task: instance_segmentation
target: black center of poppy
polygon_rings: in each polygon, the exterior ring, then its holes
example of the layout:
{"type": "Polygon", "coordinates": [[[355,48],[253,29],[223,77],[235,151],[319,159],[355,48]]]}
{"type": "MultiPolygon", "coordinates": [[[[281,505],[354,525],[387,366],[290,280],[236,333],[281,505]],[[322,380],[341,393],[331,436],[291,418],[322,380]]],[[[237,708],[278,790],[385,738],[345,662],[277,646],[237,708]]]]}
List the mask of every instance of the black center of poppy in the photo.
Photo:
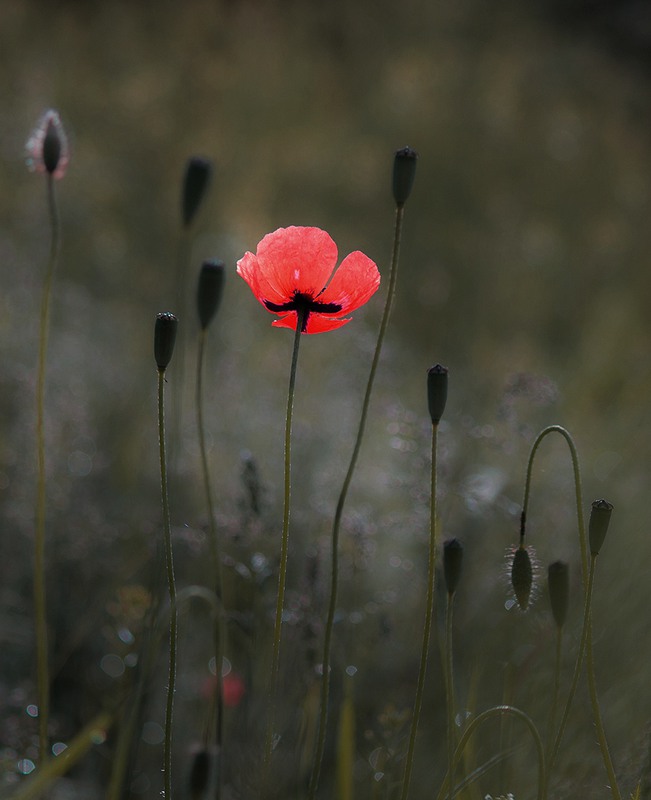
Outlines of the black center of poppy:
{"type": "Polygon", "coordinates": [[[314,312],[324,314],[335,314],[341,311],[341,305],[336,303],[323,303],[304,293],[295,291],[291,300],[282,304],[278,304],[264,299],[264,305],[271,311],[275,313],[281,313],[291,311],[296,311],[301,316],[299,312],[303,312],[303,322],[301,328],[302,333],[306,331],[309,314],[314,312]]]}

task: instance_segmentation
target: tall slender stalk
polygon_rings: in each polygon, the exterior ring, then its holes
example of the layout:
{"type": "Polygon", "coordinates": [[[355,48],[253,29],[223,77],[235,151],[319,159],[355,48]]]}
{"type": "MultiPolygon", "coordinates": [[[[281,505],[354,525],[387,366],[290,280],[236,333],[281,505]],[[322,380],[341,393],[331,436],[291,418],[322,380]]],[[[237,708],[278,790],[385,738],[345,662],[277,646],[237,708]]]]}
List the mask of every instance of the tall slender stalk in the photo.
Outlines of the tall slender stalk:
{"type": "Polygon", "coordinates": [[[49,695],[49,682],[47,615],[47,602],[45,580],[45,530],[46,482],[44,418],[45,379],[49,331],[50,303],[54,273],[59,249],[60,230],[53,175],[49,172],[46,176],[47,201],[51,236],[49,254],[45,275],[40,310],[40,326],[36,397],[36,417],[37,461],[37,489],[34,564],[34,594],[37,665],[38,729],[40,759],[45,760],[48,751],[49,695]]]}
{"type": "Polygon", "coordinates": [[[277,694],[280,657],[281,631],[286,582],[288,555],[291,490],[291,439],[295,385],[301,332],[307,310],[299,309],[297,313],[297,323],[294,339],[288,391],[284,445],[284,504],[280,560],[273,642],[272,663],[270,679],[270,689],[268,715],[263,767],[263,781],[266,787],[273,746],[275,721],[277,709],[277,694]]]}
{"type": "Polygon", "coordinates": [[[168,682],[166,708],[163,759],[164,786],[166,800],[171,800],[172,794],[171,768],[172,764],[172,729],[173,707],[176,678],[177,648],[177,628],[178,614],[174,571],[169,504],[167,460],[165,442],[165,425],[164,396],[165,374],[173,353],[177,333],[178,321],[176,315],[167,312],[157,314],[154,339],[154,354],[158,369],[158,424],[162,506],[164,527],[165,572],[167,580],[170,605],[170,636],[168,682]]]}
{"type": "Polygon", "coordinates": [[[396,210],[393,247],[387,296],[366,388],[357,434],[349,465],[338,500],[334,517],[331,539],[332,543],[330,593],[324,636],[321,684],[319,725],[315,755],[308,793],[309,800],[314,800],[317,791],[325,746],[330,678],[330,664],[332,636],[338,591],[339,551],[339,543],[340,529],[345,503],[357,462],[365,429],[372,391],[387,328],[395,291],[404,211],[404,205],[397,205],[396,210]]]}
{"type": "MultiPolygon", "coordinates": [[[[203,409],[202,386],[206,328],[202,327],[199,334],[196,387],[196,408],[199,444],[209,523],[209,541],[215,594],[219,601],[219,607],[215,615],[214,638],[216,683],[215,694],[215,733],[219,765],[222,761],[223,721],[222,662],[225,650],[225,637],[224,622],[222,618],[223,600],[223,585],[221,561],[214,509],[209,467],[206,448],[203,409]]],[[[222,770],[218,767],[216,798],[219,800],[221,793],[221,778],[222,770]]]]}
{"type": "Polygon", "coordinates": [[[401,800],[405,800],[408,796],[412,770],[416,738],[423,696],[432,623],[434,602],[436,551],[436,519],[437,515],[436,492],[437,460],[437,444],[438,424],[433,424],[432,429],[430,518],[430,530],[428,560],[428,577],[425,619],[418,678],[411,727],[405,770],[401,794],[401,800]]]}
{"type": "MultiPolygon", "coordinates": [[[[446,706],[448,762],[448,770],[451,777],[453,774],[453,758],[455,743],[454,726],[455,708],[452,635],[453,604],[454,594],[448,592],[445,617],[445,631],[446,653],[445,668],[446,706]]],[[[452,799],[452,780],[450,780],[448,798],[452,799]]]]}

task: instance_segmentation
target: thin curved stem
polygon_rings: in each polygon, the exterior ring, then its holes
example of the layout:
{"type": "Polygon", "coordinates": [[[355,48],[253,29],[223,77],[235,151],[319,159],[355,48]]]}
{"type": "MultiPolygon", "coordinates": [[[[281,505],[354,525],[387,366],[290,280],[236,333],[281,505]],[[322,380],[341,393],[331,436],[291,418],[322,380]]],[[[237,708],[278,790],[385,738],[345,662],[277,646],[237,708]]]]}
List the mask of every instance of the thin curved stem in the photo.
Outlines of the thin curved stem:
{"type": "MultiPolygon", "coordinates": [[[[202,328],[199,335],[196,386],[196,409],[198,433],[202,470],[209,522],[209,541],[215,594],[220,604],[220,609],[223,608],[223,585],[221,561],[218,538],[206,445],[203,412],[203,369],[206,334],[206,329],[202,328]]],[[[214,636],[215,664],[216,679],[215,696],[216,707],[215,734],[218,757],[221,762],[223,736],[223,721],[222,662],[225,651],[225,625],[220,613],[215,615],[214,636]]],[[[216,797],[219,800],[221,793],[221,777],[222,769],[217,769],[218,779],[216,797]]]]}
{"type": "Polygon", "coordinates": [[[570,450],[574,476],[577,518],[581,557],[583,587],[587,587],[588,573],[588,553],[583,506],[581,476],[578,455],[574,442],[569,432],[560,425],[552,425],[547,427],[540,432],[532,445],[527,466],[524,495],[521,518],[521,540],[524,535],[525,531],[534,457],[538,448],[545,437],[552,433],[558,433],[565,439],[570,450]]]}
{"type": "Polygon", "coordinates": [[[545,761],[544,746],[539,733],[534,723],[526,713],[515,707],[507,705],[500,705],[484,711],[471,721],[464,732],[454,753],[450,769],[437,796],[437,800],[442,800],[446,792],[449,798],[454,796],[453,779],[454,773],[460,761],[463,752],[470,738],[481,724],[495,716],[507,714],[522,720],[526,725],[534,741],[538,759],[538,783],[537,800],[541,800],[544,796],[545,761]]]}
{"type": "Polygon", "coordinates": [[[387,296],[366,388],[357,434],[349,465],[338,500],[334,517],[331,539],[332,554],[330,594],[324,636],[320,701],[319,726],[313,766],[308,792],[308,800],[314,800],[317,792],[324,751],[327,724],[332,636],[338,591],[339,545],[340,529],[343,511],[361,447],[366,424],[372,391],[390,315],[396,284],[404,209],[404,205],[396,208],[393,248],[387,296]]]}
{"type": "Polygon", "coordinates": [[[178,616],[171,533],[171,523],[169,506],[164,416],[164,395],[165,369],[158,369],[158,415],[159,449],[161,480],[161,492],[164,523],[164,542],[166,573],[170,605],[170,637],[168,683],[166,704],[163,767],[165,796],[166,800],[172,800],[172,736],[173,708],[176,678],[177,650],[177,632],[178,616]]]}
{"type": "Polygon", "coordinates": [[[37,675],[38,729],[40,760],[45,761],[48,752],[49,698],[49,683],[47,613],[47,602],[45,580],[45,518],[46,496],[44,412],[45,379],[49,330],[50,302],[55,268],[59,249],[60,229],[53,177],[48,172],[46,183],[48,212],[51,231],[50,247],[42,294],[40,313],[40,326],[36,397],[37,480],[37,488],[34,563],[34,593],[37,675]]]}
{"type": "Polygon", "coordinates": [[[437,461],[437,444],[438,424],[433,424],[432,429],[430,520],[430,531],[428,561],[428,579],[425,618],[419,670],[407,756],[401,795],[401,800],[406,800],[408,796],[418,727],[424,689],[433,615],[435,580],[436,548],[436,522],[437,514],[436,491],[437,461]]]}
{"type": "Polygon", "coordinates": [[[291,490],[291,439],[295,385],[301,332],[306,312],[300,309],[297,313],[297,324],[294,339],[287,402],[284,447],[284,504],[279,573],[274,630],[269,702],[263,769],[263,779],[266,786],[273,745],[275,720],[277,703],[277,689],[280,659],[281,630],[286,581],[288,554],[291,490]]]}

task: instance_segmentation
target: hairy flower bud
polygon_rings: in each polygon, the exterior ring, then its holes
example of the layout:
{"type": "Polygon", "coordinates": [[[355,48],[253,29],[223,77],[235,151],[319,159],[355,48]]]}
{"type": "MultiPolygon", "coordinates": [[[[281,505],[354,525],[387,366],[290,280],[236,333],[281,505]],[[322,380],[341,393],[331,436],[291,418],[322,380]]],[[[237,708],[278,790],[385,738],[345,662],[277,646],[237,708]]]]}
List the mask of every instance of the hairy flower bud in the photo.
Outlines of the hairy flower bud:
{"type": "Polygon", "coordinates": [[[396,151],[394,159],[393,182],[393,194],[397,206],[402,207],[410,195],[412,190],[415,176],[418,153],[410,147],[406,147],[396,151]]]}
{"type": "Polygon", "coordinates": [[[608,530],[611,514],[613,509],[613,505],[603,499],[592,502],[591,512],[589,520],[589,536],[590,548],[592,555],[598,555],[605,539],[608,530]]]}
{"type": "Polygon", "coordinates": [[[444,565],[444,575],[447,592],[450,596],[454,594],[457,588],[460,579],[463,559],[463,545],[457,538],[445,540],[443,557],[444,565]]]}
{"type": "Polygon", "coordinates": [[[204,331],[208,326],[218,309],[222,298],[225,275],[224,263],[220,261],[210,260],[203,262],[200,272],[197,289],[197,308],[201,327],[204,331]]]}
{"type": "Polygon", "coordinates": [[[569,602],[569,568],[567,563],[559,560],[549,565],[548,570],[548,586],[550,603],[553,616],[556,624],[558,628],[562,628],[566,620],[569,602]]]}
{"type": "Polygon", "coordinates": [[[198,156],[193,156],[187,162],[183,183],[182,198],[182,219],[184,227],[188,227],[192,223],[204,197],[211,179],[213,166],[211,160],[198,156]]]}
{"type": "Polygon", "coordinates": [[[173,314],[169,312],[160,312],[156,317],[154,343],[154,350],[155,358],[159,371],[163,371],[167,368],[172,357],[176,337],[178,321],[177,317],[173,314]]]}
{"type": "Polygon", "coordinates": [[[519,606],[522,611],[526,610],[528,606],[533,582],[533,568],[530,556],[528,550],[524,547],[520,546],[514,552],[511,570],[511,583],[519,606]]]}
{"type": "Polygon", "coordinates": [[[26,144],[27,163],[30,170],[41,173],[47,173],[57,179],[62,178],[65,173],[69,160],[69,152],[67,138],[59,115],[57,111],[50,109],[43,114],[26,144]]]}
{"type": "Polygon", "coordinates": [[[448,379],[448,368],[438,364],[428,369],[428,403],[429,411],[433,425],[437,425],[443,415],[447,399],[448,379]]]}

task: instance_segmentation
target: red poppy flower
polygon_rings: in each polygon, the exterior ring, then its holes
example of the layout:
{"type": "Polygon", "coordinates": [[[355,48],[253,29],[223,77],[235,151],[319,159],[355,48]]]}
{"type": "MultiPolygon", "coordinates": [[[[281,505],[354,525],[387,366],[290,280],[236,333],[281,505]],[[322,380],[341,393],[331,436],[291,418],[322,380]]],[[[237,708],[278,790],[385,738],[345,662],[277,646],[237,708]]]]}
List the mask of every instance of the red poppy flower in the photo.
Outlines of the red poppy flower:
{"type": "Polygon", "coordinates": [[[380,276],[375,263],[360,251],[350,253],[335,270],[338,248],[328,233],[318,228],[293,226],[279,229],[265,236],[258,245],[256,254],[248,252],[238,261],[237,272],[249,285],[253,293],[269,312],[280,315],[272,324],[277,327],[284,327],[296,330],[299,310],[305,312],[301,333],[315,334],[339,328],[351,320],[343,317],[367,302],[379,286],[380,276]]]}

